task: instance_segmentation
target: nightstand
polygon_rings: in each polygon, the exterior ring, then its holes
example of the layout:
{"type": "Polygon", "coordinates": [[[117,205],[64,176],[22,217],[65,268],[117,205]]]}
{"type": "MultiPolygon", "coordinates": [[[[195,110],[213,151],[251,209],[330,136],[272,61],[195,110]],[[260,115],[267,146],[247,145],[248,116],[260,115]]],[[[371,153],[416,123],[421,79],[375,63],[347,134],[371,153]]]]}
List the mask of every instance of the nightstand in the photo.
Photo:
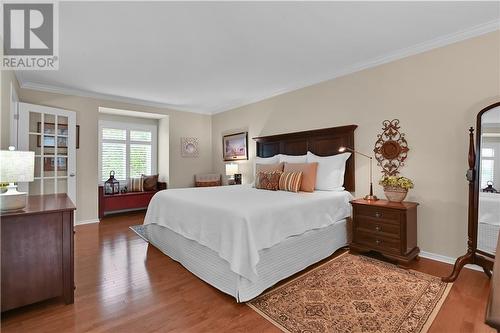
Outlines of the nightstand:
{"type": "Polygon", "coordinates": [[[418,203],[412,202],[406,202],[398,203],[385,200],[369,201],[362,199],[351,200],[353,208],[352,235],[352,241],[350,245],[351,250],[361,252],[376,251],[389,259],[394,260],[401,264],[405,265],[418,256],[420,250],[417,245],[417,209],[418,203]]]}

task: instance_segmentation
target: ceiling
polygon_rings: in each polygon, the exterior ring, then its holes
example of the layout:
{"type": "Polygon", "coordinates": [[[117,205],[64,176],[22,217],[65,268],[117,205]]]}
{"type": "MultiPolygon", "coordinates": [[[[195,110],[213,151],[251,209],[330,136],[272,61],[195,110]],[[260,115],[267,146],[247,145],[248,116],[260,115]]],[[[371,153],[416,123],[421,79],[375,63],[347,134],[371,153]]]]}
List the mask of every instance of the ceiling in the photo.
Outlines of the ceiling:
{"type": "Polygon", "coordinates": [[[306,86],[498,29],[500,16],[499,2],[254,2],[60,2],[59,15],[59,53],[60,63],[58,71],[21,71],[16,74],[22,86],[27,88],[126,101],[139,104],[166,107],[179,110],[211,114],[234,108],[306,86]]]}

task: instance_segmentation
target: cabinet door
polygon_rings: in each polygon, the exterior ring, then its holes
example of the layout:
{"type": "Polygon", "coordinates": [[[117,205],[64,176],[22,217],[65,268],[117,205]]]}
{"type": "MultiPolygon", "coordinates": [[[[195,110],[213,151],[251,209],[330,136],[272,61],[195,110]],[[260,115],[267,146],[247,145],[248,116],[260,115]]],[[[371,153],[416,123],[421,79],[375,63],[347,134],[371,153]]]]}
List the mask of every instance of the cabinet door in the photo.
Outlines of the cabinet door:
{"type": "Polygon", "coordinates": [[[63,232],[62,213],[39,214],[27,216],[23,215],[2,218],[1,223],[1,269],[1,284],[2,292],[1,297],[2,311],[33,303],[50,298],[62,295],[63,281],[63,266],[62,259],[63,243],[62,236],[63,232]]]}

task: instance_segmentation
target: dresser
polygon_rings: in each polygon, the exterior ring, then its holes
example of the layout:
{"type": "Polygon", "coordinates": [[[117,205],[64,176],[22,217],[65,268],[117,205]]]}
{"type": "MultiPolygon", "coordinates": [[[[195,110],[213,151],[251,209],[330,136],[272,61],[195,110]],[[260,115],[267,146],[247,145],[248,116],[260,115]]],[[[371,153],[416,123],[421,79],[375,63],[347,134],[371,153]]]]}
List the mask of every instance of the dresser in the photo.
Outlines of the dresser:
{"type": "Polygon", "coordinates": [[[352,233],[352,241],[349,248],[354,251],[361,252],[375,251],[390,259],[396,261],[400,264],[405,265],[418,256],[420,250],[417,245],[417,209],[418,203],[412,202],[406,202],[398,203],[385,200],[370,201],[362,199],[351,200],[353,208],[352,233]]]}
{"type": "Polygon", "coordinates": [[[29,196],[26,208],[22,211],[0,213],[1,237],[1,312],[44,300],[61,296],[66,304],[74,303],[74,252],[73,217],[75,206],[66,194],[29,196]]]}

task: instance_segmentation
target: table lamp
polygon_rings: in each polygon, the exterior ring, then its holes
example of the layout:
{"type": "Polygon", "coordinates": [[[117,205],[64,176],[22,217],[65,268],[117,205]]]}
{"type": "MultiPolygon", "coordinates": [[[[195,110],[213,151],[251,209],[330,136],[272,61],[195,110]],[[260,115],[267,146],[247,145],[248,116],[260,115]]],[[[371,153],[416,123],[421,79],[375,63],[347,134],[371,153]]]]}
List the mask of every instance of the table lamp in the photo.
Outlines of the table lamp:
{"type": "Polygon", "coordinates": [[[226,176],[229,176],[228,184],[234,184],[235,182],[234,175],[238,173],[238,164],[234,163],[230,163],[225,165],[226,176]]]}
{"type": "Polygon", "coordinates": [[[340,147],[338,151],[342,153],[343,152],[348,151],[359,154],[370,159],[370,185],[370,190],[369,194],[364,197],[365,200],[368,200],[375,201],[379,199],[374,195],[373,194],[373,190],[372,161],[372,157],[368,155],[354,150],[354,149],[347,147],[340,147]]]}
{"type": "Polygon", "coordinates": [[[21,210],[26,206],[27,196],[27,192],[18,192],[16,182],[30,182],[34,180],[34,152],[28,151],[15,151],[15,148],[11,146],[8,150],[0,150],[0,183],[9,183],[6,193],[0,193],[0,209],[3,211],[8,211],[21,210]]]}

